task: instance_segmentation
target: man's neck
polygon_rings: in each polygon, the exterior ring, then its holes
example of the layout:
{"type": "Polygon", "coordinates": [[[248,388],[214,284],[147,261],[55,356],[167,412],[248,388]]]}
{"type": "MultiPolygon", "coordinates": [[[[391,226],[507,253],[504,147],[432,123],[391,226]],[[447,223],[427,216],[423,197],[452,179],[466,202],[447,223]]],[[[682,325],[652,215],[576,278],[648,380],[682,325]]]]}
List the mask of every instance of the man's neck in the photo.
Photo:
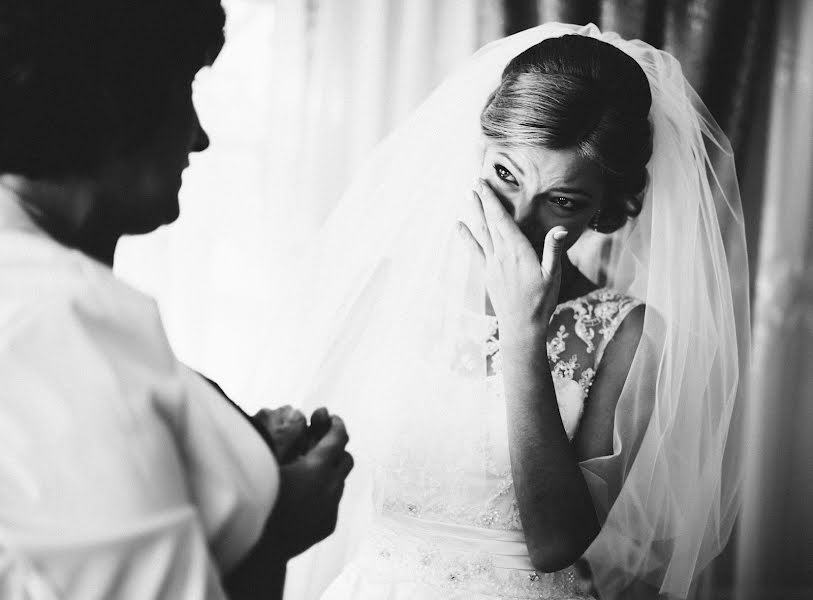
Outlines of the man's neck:
{"type": "Polygon", "coordinates": [[[67,246],[74,248],[111,267],[119,236],[115,227],[101,216],[100,191],[90,180],[74,179],[56,182],[43,180],[33,180],[22,176],[7,174],[0,174],[0,186],[11,192],[18,200],[20,206],[34,223],[49,236],[67,246]]]}

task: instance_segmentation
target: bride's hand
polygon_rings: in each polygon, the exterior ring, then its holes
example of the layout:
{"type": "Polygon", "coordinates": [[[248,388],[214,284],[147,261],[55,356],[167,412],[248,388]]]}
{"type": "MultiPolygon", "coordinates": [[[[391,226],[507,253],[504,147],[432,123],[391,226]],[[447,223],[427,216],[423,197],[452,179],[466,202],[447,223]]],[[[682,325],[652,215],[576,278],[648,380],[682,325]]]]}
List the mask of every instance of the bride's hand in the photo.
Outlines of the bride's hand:
{"type": "Polygon", "coordinates": [[[541,264],[531,244],[505,209],[487,182],[481,180],[472,195],[471,224],[458,223],[459,233],[475,252],[482,256],[485,262],[486,287],[500,325],[500,334],[502,342],[516,341],[521,342],[523,338],[545,332],[558,300],[561,274],[561,256],[566,230],[559,226],[553,228],[546,234],[541,264]]]}

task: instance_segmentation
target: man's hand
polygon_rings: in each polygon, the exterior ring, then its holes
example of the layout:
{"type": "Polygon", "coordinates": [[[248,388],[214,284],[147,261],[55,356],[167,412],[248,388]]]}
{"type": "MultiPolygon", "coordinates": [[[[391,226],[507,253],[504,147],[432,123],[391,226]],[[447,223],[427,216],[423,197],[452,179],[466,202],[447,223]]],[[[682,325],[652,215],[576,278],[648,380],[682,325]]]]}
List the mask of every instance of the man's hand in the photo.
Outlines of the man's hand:
{"type": "Polygon", "coordinates": [[[307,423],[304,414],[288,405],[275,409],[264,408],[254,415],[253,420],[261,425],[270,435],[272,446],[272,450],[279,464],[286,464],[296,459],[309,448],[308,431],[307,423]]]}
{"type": "Polygon", "coordinates": [[[314,414],[310,428],[327,426],[327,431],[317,439],[321,431],[317,430],[311,433],[317,443],[303,455],[286,464],[280,465],[280,495],[267,526],[267,537],[280,558],[287,560],[299,554],[330,535],[335,529],[339,504],[344,488],[344,482],[353,467],[353,458],[345,449],[349,438],[342,420],[337,416],[328,416],[326,410],[320,409],[324,414],[314,414]]]}
{"type": "Polygon", "coordinates": [[[261,539],[249,555],[223,581],[231,599],[240,600],[261,597],[271,600],[281,600],[285,576],[285,566],[288,560],[329,536],[335,529],[339,504],[344,488],[344,481],[354,466],[352,456],[344,449],[349,439],[343,422],[338,416],[330,416],[325,408],[313,413],[310,426],[304,437],[306,444],[304,454],[294,456],[291,461],[280,465],[280,490],[278,500],[266,524],[261,539]]]}
{"type": "Polygon", "coordinates": [[[330,430],[332,422],[331,417],[326,408],[319,408],[311,415],[310,424],[306,433],[307,439],[307,443],[305,451],[311,450],[326,434],[330,430]]]}

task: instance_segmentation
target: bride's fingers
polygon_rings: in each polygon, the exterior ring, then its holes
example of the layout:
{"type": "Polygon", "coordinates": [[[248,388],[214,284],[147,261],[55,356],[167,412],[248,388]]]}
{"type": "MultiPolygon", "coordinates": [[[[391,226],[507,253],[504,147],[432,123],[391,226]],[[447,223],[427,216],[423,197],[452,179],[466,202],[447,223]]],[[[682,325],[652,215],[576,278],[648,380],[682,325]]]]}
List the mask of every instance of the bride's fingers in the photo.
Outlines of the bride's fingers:
{"type": "Polygon", "coordinates": [[[545,238],[541,263],[542,272],[547,276],[551,276],[559,268],[564,245],[564,241],[567,236],[567,230],[560,225],[549,230],[545,238]]]}
{"type": "Polygon", "coordinates": [[[490,212],[490,202],[483,200],[484,193],[482,184],[478,183],[476,188],[472,193],[476,205],[476,209],[482,217],[484,227],[492,241],[492,247],[498,247],[502,241],[498,232],[495,227],[495,224],[501,217],[490,212]]]}
{"type": "Polygon", "coordinates": [[[458,221],[457,228],[458,233],[470,250],[477,253],[483,259],[485,259],[485,254],[480,244],[465,223],[458,221]]]}
{"type": "Polygon", "coordinates": [[[482,207],[490,230],[495,241],[500,241],[505,240],[514,243],[527,243],[527,240],[511,216],[507,211],[487,181],[481,179],[478,183],[477,193],[482,203],[482,207]]]}
{"type": "Polygon", "coordinates": [[[495,237],[499,231],[498,227],[504,220],[511,220],[507,212],[488,183],[483,179],[479,179],[476,186],[475,191],[489,229],[495,237]]]}
{"type": "Polygon", "coordinates": [[[467,225],[468,233],[473,236],[479,246],[481,251],[488,255],[492,254],[494,249],[492,236],[487,221],[480,198],[475,191],[472,191],[470,196],[471,216],[471,224],[467,225]]]}

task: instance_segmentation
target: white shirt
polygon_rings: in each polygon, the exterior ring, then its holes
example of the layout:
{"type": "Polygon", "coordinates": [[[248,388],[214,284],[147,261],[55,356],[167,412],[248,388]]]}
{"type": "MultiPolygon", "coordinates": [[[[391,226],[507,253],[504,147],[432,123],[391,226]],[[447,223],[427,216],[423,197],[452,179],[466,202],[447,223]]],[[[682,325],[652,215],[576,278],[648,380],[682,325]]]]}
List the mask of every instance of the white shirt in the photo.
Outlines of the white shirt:
{"type": "Polygon", "coordinates": [[[237,563],[256,542],[275,501],[278,488],[278,468],[268,448],[251,424],[201,377],[179,362],[169,345],[154,301],[116,279],[108,267],[53,241],[32,223],[14,199],[4,191],[0,197],[0,598],[11,600],[94,599],[224,599],[219,575],[237,563]]]}

